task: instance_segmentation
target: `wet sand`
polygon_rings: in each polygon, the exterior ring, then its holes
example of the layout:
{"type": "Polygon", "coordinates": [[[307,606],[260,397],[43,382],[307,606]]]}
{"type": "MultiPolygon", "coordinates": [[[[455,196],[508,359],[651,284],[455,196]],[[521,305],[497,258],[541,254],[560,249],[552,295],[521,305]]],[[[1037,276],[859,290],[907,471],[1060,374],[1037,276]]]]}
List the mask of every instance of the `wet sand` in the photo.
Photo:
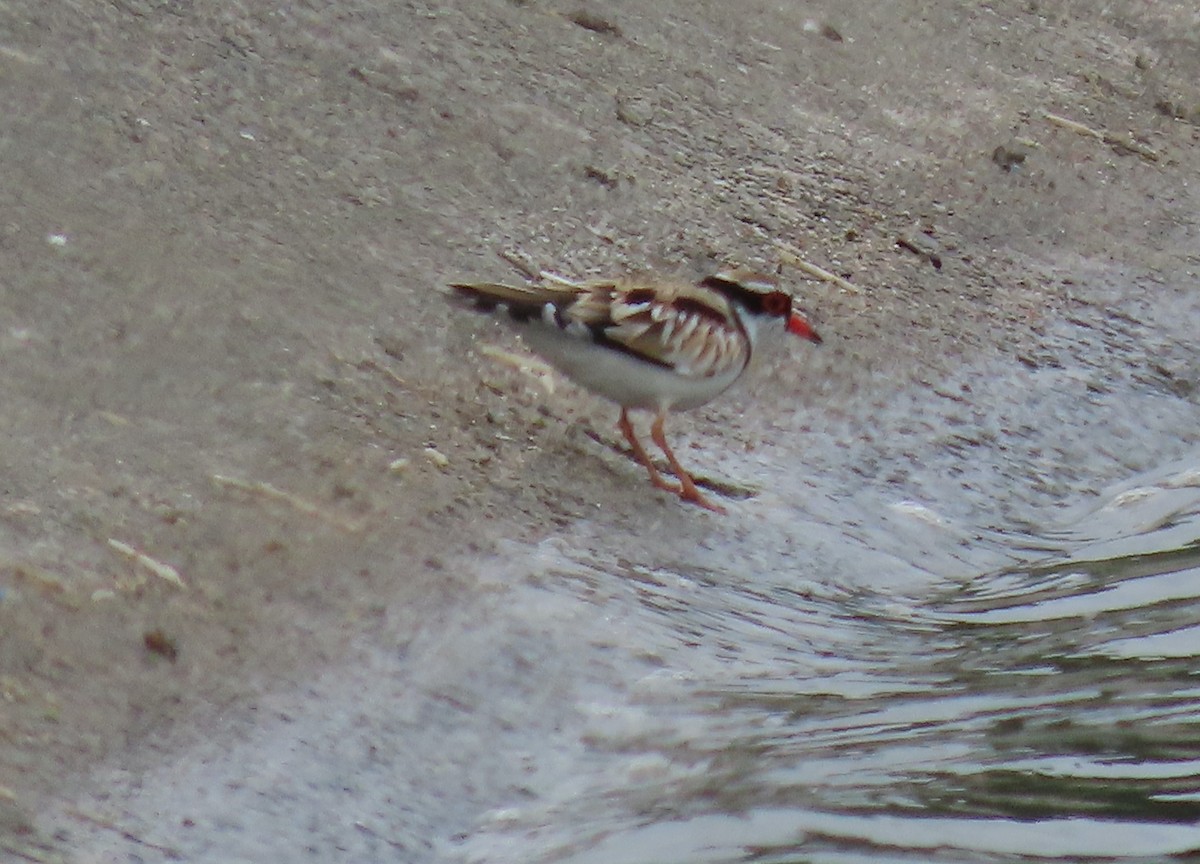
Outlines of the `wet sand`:
{"type": "MultiPolygon", "coordinates": [[[[104,796],[215,738],[251,736],[272,704],[336,714],[317,681],[388,674],[419,728],[453,727],[439,708],[495,692],[498,671],[463,696],[461,677],[488,665],[486,640],[440,666],[428,659],[440,633],[471,633],[469,614],[488,607],[481,559],[513,560],[578,524],[624,548],[748,549],[771,494],[772,436],[870,438],[876,413],[904,392],[911,435],[934,434],[989,397],[986,378],[946,391],[963,368],[1088,369],[1093,387],[1130,375],[1187,401],[1200,374],[1177,334],[1131,341],[1140,312],[1190,304],[1197,272],[1200,67],[1195,11],[1183,3],[1058,4],[1052,12],[1016,2],[966,12],[956,3],[704,6],[678,2],[610,9],[496,1],[386,7],[351,2],[323,12],[125,2],[108,6],[19,4],[0,13],[0,141],[5,157],[0,400],[5,481],[0,509],[0,848],[54,861],[121,829],[104,796]],[[728,259],[774,268],[781,243],[857,285],[854,293],[784,270],[827,340],[819,352],[787,351],[740,394],[673,422],[689,464],[758,495],[732,501],[721,521],[648,488],[638,468],[617,452],[612,408],[561,383],[554,390],[479,352],[480,343],[514,345],[502,329],[450,309],[439,293],[451,279],[511,277],[498,252],[512,249],[569,276],[655,266],[696,273],[728,259]],[[64,788],[83,791],[74,833],[45,836],[34,816],[64,801],[64,788]]],[[[1027,484],[1007,466],[1003,429],[959,454],[951,441],[940,451],[1035,504],[1070,499],[1127,470],[1128,453],[1079,445],[1027,484]]],[[[437,822],[413,828],[412,837],[455,830],[510,780],[501,752],[437,822]]],[[[872,466],[818,458],[810,470],[853,475],[910,471],[902,448],[872,466]]],[[[982,486],[966,502],[1004,519],[1006,497],[982,486]]],[[[459,776],[477,749],[465,746],[430,778],[459,776]]],[[[501,649],[518,671],[550,660],[501,649]]],[[[479,741],[504,717],[477,715],[479,741]]],[[[1030,449],[1059,437],[1036,429],[1030,449]]],[[[480,633],[512,636],[498,623],[480,633]]]]}

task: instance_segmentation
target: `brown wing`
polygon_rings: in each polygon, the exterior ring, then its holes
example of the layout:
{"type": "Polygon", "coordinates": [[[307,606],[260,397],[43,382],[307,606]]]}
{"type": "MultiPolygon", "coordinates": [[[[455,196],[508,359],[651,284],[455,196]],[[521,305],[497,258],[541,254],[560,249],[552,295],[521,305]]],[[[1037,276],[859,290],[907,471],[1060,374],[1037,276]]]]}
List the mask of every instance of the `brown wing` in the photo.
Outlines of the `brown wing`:
{"type": "Polygon", "coordinates": [[[746,341],[727,298],[706,287],[685,282],[649,283],[637,278],[596,280],[580,283],[553,280],[518,286],[496,283],[457,283],[450,286],[486,310],[503,304],[523,320],[533,317],[544,318],[542,310],[548,302],[555,307],[554,321],[564,329],[582,336],[609,341],[615,346],[691,378],[710,378],[742,369],[750,358],[746,341]]]}
{"type": "Polygon", "coordinates": [[[639,285],[635,279],[613,286],[613,299],[608,305],[611,324],[604,328],[604,337],[628,350],[688,377],[705,378],[720,376],[743,368],[748,360],[746,342],[728,301],[715,292],[687,283],[656,284],[653,289],[639,285]]]}

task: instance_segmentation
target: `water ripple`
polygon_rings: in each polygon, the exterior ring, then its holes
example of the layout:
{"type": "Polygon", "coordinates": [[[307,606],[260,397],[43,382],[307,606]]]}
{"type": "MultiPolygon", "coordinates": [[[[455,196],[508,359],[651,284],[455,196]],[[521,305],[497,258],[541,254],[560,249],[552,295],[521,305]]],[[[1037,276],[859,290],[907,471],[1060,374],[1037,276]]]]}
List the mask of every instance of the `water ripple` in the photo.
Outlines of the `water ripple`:
{"type": "Polygon", "coordinates": [[[1027,563],[930,584],[922,596],[902,596],[886,578],[884,591],[800,577],[788,567],[751,571],[561,559],[530,583],[535,590],[586,598],[612,627],[611,649],[628,651],[642,671],[629,685],[625,700],[591,704],[584,739],[595,765],[589,786],[539,801],[464,842],[465,859],[587,862],[744,861],[764,862],[1153,860],[1200,851],[1200,559],[1200,471],[1177,465],[1118,489],[1041,534],[992,534],[982,540],[1027,563]]]}

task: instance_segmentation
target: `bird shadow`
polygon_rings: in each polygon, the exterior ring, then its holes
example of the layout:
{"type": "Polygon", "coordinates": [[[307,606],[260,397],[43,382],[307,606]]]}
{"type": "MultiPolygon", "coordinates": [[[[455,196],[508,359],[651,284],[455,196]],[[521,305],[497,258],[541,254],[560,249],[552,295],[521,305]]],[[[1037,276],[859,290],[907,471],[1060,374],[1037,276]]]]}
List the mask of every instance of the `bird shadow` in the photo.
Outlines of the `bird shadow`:
{"type": "MultiPolygon", "coordinates": [[[[743,501],[757,497],[759,489],[729,480],[693,473],[692,478],[699,487],[729,500],[743,501]]],[[[639,470],[645,471],[630,448],[614,439],[605,435],[589,424],[581,425],[582,433],[599,445],[633,462],[639,470]]],[[[668,464],[664,460],[654,459],[655,466],[666,476],[674,476],[668,464]]]]}

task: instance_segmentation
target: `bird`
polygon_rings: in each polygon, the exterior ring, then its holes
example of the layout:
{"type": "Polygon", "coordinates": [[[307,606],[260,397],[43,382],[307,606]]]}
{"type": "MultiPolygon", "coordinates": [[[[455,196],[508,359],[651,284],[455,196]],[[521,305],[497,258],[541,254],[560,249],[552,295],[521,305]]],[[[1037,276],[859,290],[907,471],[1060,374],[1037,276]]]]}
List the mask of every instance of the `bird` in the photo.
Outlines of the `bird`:
{"type": "Polygon", "coordinates": [[[697,280],[648,274],[574,281],[543,270],[529,284],[513,285],[494,282],[458,282],[450,284],[455,296],[479,312],[505,312],[528,346],[571,380],[621,407],[617,426],[653,485],[708,510],[724,514],[724,508],[704,495],[668,445],[663,428],[669,414],[702,406],[731,387],[742,376],[767,340],[784,331],[819,345],[823,338],[772,275],[730,265],[697,280]],[[666,458],[677,484],[665,479],[636,436],[629,415],[634,410],[653,411],[650,436],[666,458]]]}

